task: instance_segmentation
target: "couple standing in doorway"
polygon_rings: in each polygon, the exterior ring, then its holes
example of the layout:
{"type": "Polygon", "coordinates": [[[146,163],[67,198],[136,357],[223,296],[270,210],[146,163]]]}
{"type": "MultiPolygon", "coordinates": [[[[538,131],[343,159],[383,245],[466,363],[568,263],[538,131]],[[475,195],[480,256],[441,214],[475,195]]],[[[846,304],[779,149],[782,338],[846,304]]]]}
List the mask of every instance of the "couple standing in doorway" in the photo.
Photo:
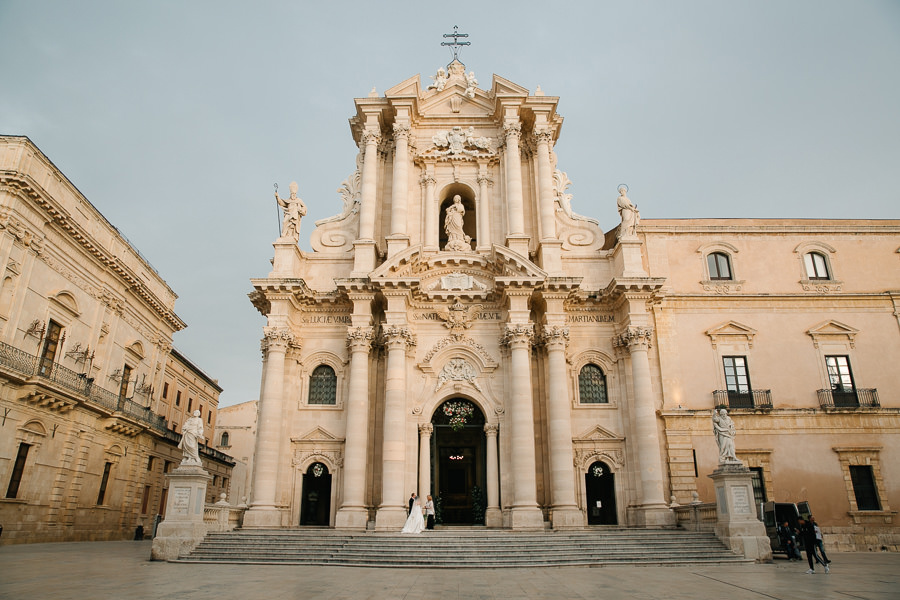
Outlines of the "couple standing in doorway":
{"type": "Polygon", "coordinates": [[[435,513],[433,500],[431,495],[428,495],[424,508],[418,500],[417,494],[413,492],[410,497],[408,503],[408,517],[401,533],[420,533],[427,528],[430,530],[434,529],[435,519],[435,513]]]}

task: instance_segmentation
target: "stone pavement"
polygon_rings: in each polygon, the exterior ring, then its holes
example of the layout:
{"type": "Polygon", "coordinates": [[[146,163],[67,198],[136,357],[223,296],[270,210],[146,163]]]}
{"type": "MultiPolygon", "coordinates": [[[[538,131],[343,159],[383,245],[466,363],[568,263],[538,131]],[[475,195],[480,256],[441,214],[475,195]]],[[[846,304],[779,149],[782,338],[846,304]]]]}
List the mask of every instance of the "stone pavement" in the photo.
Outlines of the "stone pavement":
{"type": "Polygon", "coordinates": [[[149,561],[151,543],[122,541],[20,545],[0,547],[0,598],[14,600],[88,599],[93,600],[184,598],[193,600],[396,599],[412,600],[587,599],[746,600],[785,599],[893,600],[900,597],[900,553],[831,553],[834,562],[831,574],[805,575],[806,562],[789,562],[779,557],[774,563],[712,567],[628,567],[456,570],[380,569],[335,567],[255,566],[175,564],[149,561]]]}

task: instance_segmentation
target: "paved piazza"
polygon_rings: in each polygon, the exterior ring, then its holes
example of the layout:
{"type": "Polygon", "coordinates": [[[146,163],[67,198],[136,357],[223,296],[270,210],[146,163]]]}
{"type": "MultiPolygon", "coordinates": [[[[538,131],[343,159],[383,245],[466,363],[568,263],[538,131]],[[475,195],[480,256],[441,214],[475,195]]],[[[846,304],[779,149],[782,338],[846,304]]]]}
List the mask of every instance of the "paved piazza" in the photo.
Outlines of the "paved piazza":
{"type": "Polygon", "coordinates": [[[150,542],[80,542],[8,546],[0,548],[0,598],[18,600],[187,598],[195,600],[259,599],[273,600],[290,599],[442,599],[573,599],[620,598],[684,600],[721,599],[735,600],[772,598],[790,600],[798,598],[887,600],[897,598],[900,581],[900,553],[834,553],[832,574],[805,575],[806,561],[790,563],[780,558],[771,564],[695,568],[673,567],[630,567],[457,570],[382,569],[331,567],[200,565],[149,562],[150,542]]]}

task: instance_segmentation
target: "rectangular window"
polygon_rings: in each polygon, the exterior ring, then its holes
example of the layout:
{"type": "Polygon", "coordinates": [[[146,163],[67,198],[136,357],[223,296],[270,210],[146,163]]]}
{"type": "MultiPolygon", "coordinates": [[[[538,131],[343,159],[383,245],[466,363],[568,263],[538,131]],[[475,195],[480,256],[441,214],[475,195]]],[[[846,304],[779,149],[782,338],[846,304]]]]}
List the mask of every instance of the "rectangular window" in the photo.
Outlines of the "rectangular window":
{"type": "Polygon", "coordinates": [[[164,385],[162,393],[162,397],[163,399],[167,399],[169,386],[168,382],[164,382],[164,385]]]}
{"type": "Polygon", "coordinates": [[[47,328],[46,335],[42,349],[40,359],[40,375],[49,376],[58,351],[62,330],[62,326],[54,321],[50,320],[47,328]]]}
{"type": "Polygon", "coordinates": [[[149,456],[148,458],[147,467],[147,471],[152,471],[154,466],[155,458],[154,456],[149,456]]]}
{"type": "Polygon", "coordinates": [[[751,480],[755,504],[759,518],[763,521],[763,505],[767,500],[762,467],[750,467],[751,475],[751,480]]]}
{"type": "Polygon", "coordinates": [[[212,411],[210,409],[207,414],[207,420],[208,424],[211,424],[212,411]]]}
{"type": "Polygon", "coordinates": [[[223,490],[227,491],[228,479],[229,478],[223,477],[222,479],[222,483],[221,483],[223,490]]]}
{"type": "Polygon", "coordinates": [[[130,381],[132,370],[132,368],[127,364],[123,366],[122,372],[122,376],[120,384],[119,395],[120,398],[127,398],[127,393],[130,381]]]}
{"type": "Polygon", "coordinates": [[[105,464],[97,499],[97,505],[103,505],[105,498],[108,482],[112,464],[111,462],[106,462],[105,464]]]}
{"type": "Polygon", "coordinates": [[[151,485],[146,485],[143,492],[141,514],[147,514],[149,500],[151,491],[151,485]]]}
{"type": "Polygon", "coordinates": [[[851,479],[858,510],[881,510],[881,506],[879,500],[872,466],[868,465],[856,466],[858,465],[849,465],[851,479]]]}
{"type": "Polygon", "coordinates": [[[830,384],[832,392],[832,398],[835,406],[858,406],[859,403],[849,362],[849,356],[826,356],[826,365],[830,384]]]}
{"type": "Polygon", "coordinates": [[[729,408],[753,408],[753,400],[749,378],[747,359],[743,356],[723,356],[723,362],[729,408]]]}
{"type": "Polygon", "coordinates": [[[18,493],[19,488],[24,470],[27,457],[31,444],[20,443],[6,494],[6,498],[16,498],[18,493]]]}
{"type": "Polygon", "coordinates": [[[212,484],[213,488],[214,487],[217,485],[218,477],[217,475],[213,475],[212,484]]]}
{"type": "Polygon", "coordinates": [[[176,395],[175,406],[178,407],[180,406],[181,400],[181,391],[177,391],[176,395]]]}
{"type": "Polygon", "coordinates": [[[192,405],[193,399],[191,398],[189,398],[187,408],[187,412],[190,413],[192,412],[192,405]]]}
{"type": "Polygon", "coordinates": [[[169,473],[171,469],[172,463],[171,461],[164,461],[164,467],[163,472],[165,473],[169,473]]]}

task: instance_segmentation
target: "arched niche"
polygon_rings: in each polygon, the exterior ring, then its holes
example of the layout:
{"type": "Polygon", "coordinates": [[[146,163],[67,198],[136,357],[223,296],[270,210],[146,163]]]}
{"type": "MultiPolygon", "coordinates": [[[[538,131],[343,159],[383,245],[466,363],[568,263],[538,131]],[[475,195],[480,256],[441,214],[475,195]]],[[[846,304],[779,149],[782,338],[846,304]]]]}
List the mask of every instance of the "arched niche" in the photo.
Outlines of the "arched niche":
{"type": "Polygon", "coordinates": [[[463,219],[463,232],[471,238],[471,247],[475,249],[477,242],[477,221],[475,197],[475,193],[473,189],[463,183],[452,183],[444,188],[440,193],[438,232],[439,248],[443,250],[447,243],[448,237],[445,228],[446,210],[453,202],[454,196],[459,195],[465,211],[463,219]]]}

